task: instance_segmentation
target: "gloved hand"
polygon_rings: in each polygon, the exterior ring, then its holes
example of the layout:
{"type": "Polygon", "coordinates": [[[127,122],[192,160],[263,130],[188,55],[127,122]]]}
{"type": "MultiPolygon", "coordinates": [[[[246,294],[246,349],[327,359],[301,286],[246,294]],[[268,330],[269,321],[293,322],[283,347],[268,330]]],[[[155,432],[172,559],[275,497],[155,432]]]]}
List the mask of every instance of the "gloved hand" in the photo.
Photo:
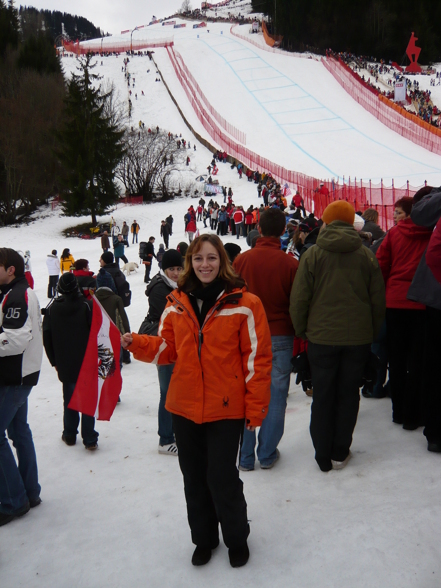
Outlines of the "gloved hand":
{"type": "Polygon", "coordinates": [[[309,363],[306,351],[304,351],[299,354],[291,359],[292,371],[297,374],[296,383],[297,385],[301,383],[303,391],[305,392],[312,389],[312,385],[311,374],[309,363]]]}
{"type": "Polygon", "coordinates": [[[373,353],[371,352],[368,360],[365,367],[364,372],[362,379],[362,385],[364,389],[363,391],[369,395],[372,395],[373,389],[377,380],[378,374],[379,369],[381,365],[380,359],[373,353]]]}

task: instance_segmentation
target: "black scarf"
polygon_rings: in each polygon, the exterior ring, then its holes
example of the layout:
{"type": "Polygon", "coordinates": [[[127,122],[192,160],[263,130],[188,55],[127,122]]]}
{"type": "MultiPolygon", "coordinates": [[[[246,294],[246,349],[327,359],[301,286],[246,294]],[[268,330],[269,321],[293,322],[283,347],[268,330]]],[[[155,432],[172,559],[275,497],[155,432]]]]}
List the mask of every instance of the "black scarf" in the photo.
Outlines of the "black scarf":
{"type": "Polygon", "coordinates": [[[188,294],[190,301],[198,319],[200,326],[202,326],[208,313],[215,304],[219,296],[226,286],[223,281],[216,279],[205,287],[198,287],[188,294]],[[204,301],[200,310],[196,299],[204,301]]]}

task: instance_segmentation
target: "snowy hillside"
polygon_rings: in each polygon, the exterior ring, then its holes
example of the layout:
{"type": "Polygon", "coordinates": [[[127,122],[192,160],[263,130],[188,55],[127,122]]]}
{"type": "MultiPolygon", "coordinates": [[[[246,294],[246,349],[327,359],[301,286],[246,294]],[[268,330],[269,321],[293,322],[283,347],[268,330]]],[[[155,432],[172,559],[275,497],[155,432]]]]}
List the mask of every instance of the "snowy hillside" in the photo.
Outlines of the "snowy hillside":
{"type": "MultiPolygon", "coordinates": [[[[86,453],[80,442],[69,448],[62,441],[62,391],[55,371],[44,357],[41,378],[29,399],[29,421],[35,437],[43,504],[0,530],[0,588],[191,588],[259,587],[272,588],[438,588],[441,584],[440,556],[441,470],[438,455],[427,452],[422,430],[405,431],[391,422],[390,400],[362,399],[352,450],[355,455],[346,469],[323,474],[316,465],[308,428],[311,401],[292,380],[286,417],[285,434],[280,445],[281,457],[274,469],[242,473],[251,524],[250,561],[244,569],[231,569],[224,544],[215,551],[211,563],[199,569],[189,563],[193,549],[187,524],[182,479],[176,458],[157,454],[157,410],[159,395],[156,367],[138,362],[124,366],[122,400],[110,422],[98,422],[99,451],[86,453]]],[[[333,177],[393,178],[419,185],[426,179],[435,185],[441,184],[441,158],[407,142],[375,120],[350,99],[318,61],[269,54],[229,35],[229,27],[218,24],[196,32],[188,27],[175,31],[175,44],[206,95],[228,121],[246,133],[248,147],[280,164],[315,176],[333,177]]],[[[46,255],[69,246],[74,258],[87,258],[96,272],[101,251],[99,240],[63,239],[61,229],[89,219],[67,219],[56,211],[42,210],[28,226],[0,228],[1,245],[30,251],[36,292],[43,307],[47,302],[46,255]]],[[[155,71],[147,57],[132,57],[130,67],[139,99],[133,100],[133,125],[159,126],[194,142],[162,83],[155,82],[155,71]]],[[[142,241],[153,235],[158,246],[160,221],[172,212],[175,221],[170,247],[185,239],[183,217],[189,205],[198,200],[180,199],[167,203],[119,207],[112,213],[117,223],[139,221],[142,241]]],[[[220,164],[219,183],[233,189],[235,203],[246,205],[258,203],[255,185],[240,179],[228,164],[220,164]]],[[[128,314],[132,329],[137,330],[148,309],[142,269],[128,277],[133,294],[128,314]]],[[[155,50],[155,57],[181,108],[199,133],[206,137],[174,75],[164,50],[155,50]]],[[[129,99],[120,56],[99,59],[97,70],[107,79],[113,80],[123,100],[129,99]]],[[[190,166],[181,170],[183,183],[205,172],[212,155],[198,142],[196,152],[189,150],[190,166]]],[[[126,253],[130,261],[138,261],[138,247],[130,245],[126,253]]],[[[63,58],[66,73],[75,69],[75,59],[63,58]]],[[[246,249],[243,238],[237,242],[246,249]]]]}

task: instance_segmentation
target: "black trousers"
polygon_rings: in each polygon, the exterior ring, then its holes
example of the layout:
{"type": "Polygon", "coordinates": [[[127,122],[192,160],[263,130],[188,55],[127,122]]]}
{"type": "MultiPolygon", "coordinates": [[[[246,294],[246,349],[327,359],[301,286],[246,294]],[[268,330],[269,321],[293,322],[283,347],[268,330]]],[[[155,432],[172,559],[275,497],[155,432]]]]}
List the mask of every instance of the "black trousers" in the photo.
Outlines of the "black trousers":
{"type": "Polygon", "coordinates": [[[386,309],[387,343],[389,362],[389,375],[394,422],[401,424],[406,428],[415,428],[423,424],[422,389],[422,382],[424,351],[424,338],[426,311],[409,309],[391,309],[386,309]]]}
{"type": "Polygon", "coordinates": [[[188,519],[193,543],[198,546],[214,548],[217,544],[219,537],[218,525],[220,523],[225,544],[229,548],[235,548],[243,545],[249,534],[249,527],[247,517],[247,507],[243,491],[243,484],[240,479],[236,463],[244,420],[221,420],[209,423],[197,424],[183,417],[173,414],[173,428],[179,453],[179,463],[184,479],[184,488],[187,506],[188,519]]]}
{"type": "Polygon", "coordinates": [[[53,298],[56,294],[59,277],[58,275],[52,275],[50,276],[49,277],[48,289],[47,296],[49,298],[53,298]]]}
{"type": "Polygon", "coordinates": [[[424,342],[423,381],[423,399],[424,411],[423,415],[425,423],[424,434],[429,442],[434,443],[441,444],[441,381],[439,375],[439,366],[441,343],[441,310],[429,307],[425,310],[426,316],[426,325],[424,342]]]}
{"type": "Polygon", "coordinates": [[[311,413],[310,432],[315,450],[315,458],[320,468],[324,471],[329,471],[332,467],[331,460],[342,461],[348,456],[357,419],[360,399],[359,390],[364,370],[370,354],[370,344],[357,346],[337,346],[313,344],[308,342],[308,357],[310,365],[314,392],[311,413]]]}

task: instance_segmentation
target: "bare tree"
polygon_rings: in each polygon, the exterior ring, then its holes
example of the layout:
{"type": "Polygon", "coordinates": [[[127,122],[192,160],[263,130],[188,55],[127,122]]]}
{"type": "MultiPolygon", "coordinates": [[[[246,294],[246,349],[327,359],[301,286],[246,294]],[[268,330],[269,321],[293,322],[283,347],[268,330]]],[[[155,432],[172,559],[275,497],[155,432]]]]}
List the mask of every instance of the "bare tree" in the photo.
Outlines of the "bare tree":
{"type": "Polygon", "coordinates": [[[191,12],[192,10],[192,6],[190,0],[183,0],[180,10],[180,13],[184,13],[191,12]]]}
{"type": "Polygon", "coordinates": [[[157,193],[165,197],[170,196],[173,174],[180,169],[185,162],[187,154],[185,149],[178,148],[174,138],[170,140],[168,134],[162,131],[152,132],[143,129],[138,131],[127,131],[125,137],[125,154],[115,174],[123,184],[127,192],[132,195],[142,195],[144,201],[151,201],[157,193]]]}

